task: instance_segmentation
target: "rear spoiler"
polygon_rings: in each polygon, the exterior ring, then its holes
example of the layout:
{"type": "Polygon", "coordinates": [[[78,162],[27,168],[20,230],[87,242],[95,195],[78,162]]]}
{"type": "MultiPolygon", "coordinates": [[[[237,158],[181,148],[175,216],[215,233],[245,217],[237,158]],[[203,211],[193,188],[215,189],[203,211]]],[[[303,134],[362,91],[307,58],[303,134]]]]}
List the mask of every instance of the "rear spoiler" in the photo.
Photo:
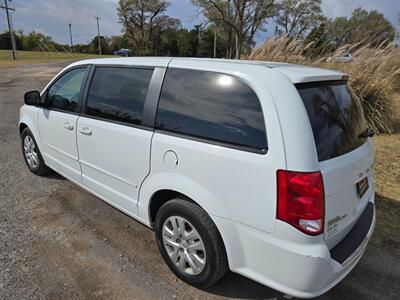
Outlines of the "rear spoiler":
{"type": "MultiPolygon", "coordinates": [[[[315,81],[310,82],[296,83],[295,85],[297,89],[301,89],[326,86],[340,85],[347,84],[347,81],[349,77],[350,76],[346,75],[346,79],[337,80],[333,80],[315,81]]],[[[344,75],[342,78],[345,77],[344,75]]]]}
{"type": "Polygon", "coordinates": [[[312,82],[321,81],[347,80],[349,79],[349,75],[345,73],[332,70],[312,67],[305,66],[291,65],[284,65],[277,67],[272,68],[278,71],[288,77],[291,82],[295,84],[300,83],[312,82]]]}

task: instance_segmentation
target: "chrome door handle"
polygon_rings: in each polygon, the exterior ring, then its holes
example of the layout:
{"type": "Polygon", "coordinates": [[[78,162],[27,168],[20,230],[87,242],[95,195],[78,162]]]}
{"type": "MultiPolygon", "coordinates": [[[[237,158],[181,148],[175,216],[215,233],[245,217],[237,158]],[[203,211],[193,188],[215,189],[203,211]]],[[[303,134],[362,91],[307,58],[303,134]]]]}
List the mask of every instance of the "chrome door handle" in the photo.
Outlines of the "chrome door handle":
{"type": "Polygon", "coordinates": [[[79,129],[79,131],[81,134],[88,135],[88,136],[92,135],[92,131],[87,127],[82,127],[84,128],[79,129]]]}
{"type": "Polygon", "coordinates": [[[75,127],[68,122],[65,122],[64,124],[64,128],[68,130],[73,130],[74,128],[75,127]]]}

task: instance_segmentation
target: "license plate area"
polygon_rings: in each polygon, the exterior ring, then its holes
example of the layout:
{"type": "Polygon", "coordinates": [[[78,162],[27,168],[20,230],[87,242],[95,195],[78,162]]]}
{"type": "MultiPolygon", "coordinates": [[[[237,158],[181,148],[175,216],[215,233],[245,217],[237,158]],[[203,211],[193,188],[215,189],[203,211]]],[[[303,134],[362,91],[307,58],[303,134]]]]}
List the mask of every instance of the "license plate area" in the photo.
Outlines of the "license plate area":
{"type": "Polygon", "coordinates": [[[365,177],[356,184],[357,192],[358,197],[361,199],[369,188],[368,178],[366,177],[365,177]]]}

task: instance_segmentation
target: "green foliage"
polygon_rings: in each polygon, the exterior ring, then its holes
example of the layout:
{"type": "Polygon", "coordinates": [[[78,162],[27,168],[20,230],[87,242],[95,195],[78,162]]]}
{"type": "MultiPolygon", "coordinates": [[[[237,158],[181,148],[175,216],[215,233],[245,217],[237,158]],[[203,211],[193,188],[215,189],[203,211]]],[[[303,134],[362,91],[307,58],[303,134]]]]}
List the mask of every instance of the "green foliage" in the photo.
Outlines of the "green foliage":
{"type": "MultiPolygon", "coordinates": [[[[109,38],[102,36],[100,36],[100,42],[102,53],[103,54],[108,55],[113,54],[113,47],[111,43],[112,40],[109,38]]],[[[99,54],[99,47],[98,38],[97,36],[92,39],[88,46],[88,51],[87,53],[95,54],[99,54]]]]}
{"type": "MultiPolygon", "coordinates": [[[[201,35],[200,43],[198,51],[198,56],[201,57],[214,57],[214,28],[210,27],[205,30],[201,35]]],[[[218,36],[218,32],[217,34],[216,53],[216,57],[223,57],[225,53],[225,49],[223,45],[219,41],[218,36]]]]}
{"type": "Polygon", "coordinates": [[[352,12],[352,16],[349,18],[343,17],[339,17],[329,21],[327,25],[331,40],[334,41],[337,47],[346,44],[361,42],[365,44],[369,43],[374,46],[377,46],[382,43],[392,41],[394,34],[394,29],[390,22],[380,13],[375,10],[369,12],[361,8],[357,8],[352,12]]]}
{"type": "Polygon", "coordinates": [[[111,48],[112,52],[116,51],[120,49],[125,49],[130,48],[129,40],[126,35],[122,35],[120,36],[112,36],[111,39],[111,48]]]}
{"type": "MultiPolygon", "coordinates": [[[[0,49],[3,49],[8,50],[12,49],[11,36],[9,32],[10,31],[6,31],[2,33],[0,33],[0,49]]],[[[17,49],[21,49],[22,51],[23,47],[22,42],[20,36],[17,34],[15,34],[15,41],[17,49]]]]}
{"type": "Polygon", "coordinates": [[[56,43],[52,41],[52,38],[48,36],[44,36],[43,34],[33,31],[26,35],[20,35],[23,45],[23,49],[25,50],[38,51],[44,50],[43,49],[48,51],[47,48],[53,50],[54,47],[56,47],[56,43]]]}
{"type": "Polygon", "coordinates": [[[179,56],[195,56],[195,54],[197,47],[197,37],[196,33],[192,31],[190,32],[186,29],[181,29],[178,33],[177,44],[179,51],[179,56]]]}
{"type": "Polygon", "coordinates": [[[329,34],[326,28],[326,24],[324,22],[319,26],[314,28],[308,35],[303,44],[307,46],[303,53],[305,57],[310,58],[317,58],[325,56],[334,50],[334,46],[333,46],[329,37],[329,34]]]}

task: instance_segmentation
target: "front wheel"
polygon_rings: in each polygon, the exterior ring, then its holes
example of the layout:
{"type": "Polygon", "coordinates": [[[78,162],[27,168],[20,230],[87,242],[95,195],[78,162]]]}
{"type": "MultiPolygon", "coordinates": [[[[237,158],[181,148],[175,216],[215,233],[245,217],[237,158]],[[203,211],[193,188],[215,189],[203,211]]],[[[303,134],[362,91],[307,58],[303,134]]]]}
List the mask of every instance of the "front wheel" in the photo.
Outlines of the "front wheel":
{"type": "Polygon", "coordinates": [[[47,174],[50,170],[45,164],[36,142],[31,131],[27,127],[21,132],[22,144],[22,149],[24,157],[26,164],[31,172],[37,175],[42,175],[47,174]]]}
{"type": "Polygon", "coordinates": [[[156,216],[155,225],[156,238],[159,249],[166,263],[175,274],[184,281],[196,287],[207,287],[213,285],[225,274],[228,269],[228,264],[224,245],[221,237],[214,223],[205,211],[199,206],[185,199],[178,198],[167,202],[161,207],[156,216]]]}

